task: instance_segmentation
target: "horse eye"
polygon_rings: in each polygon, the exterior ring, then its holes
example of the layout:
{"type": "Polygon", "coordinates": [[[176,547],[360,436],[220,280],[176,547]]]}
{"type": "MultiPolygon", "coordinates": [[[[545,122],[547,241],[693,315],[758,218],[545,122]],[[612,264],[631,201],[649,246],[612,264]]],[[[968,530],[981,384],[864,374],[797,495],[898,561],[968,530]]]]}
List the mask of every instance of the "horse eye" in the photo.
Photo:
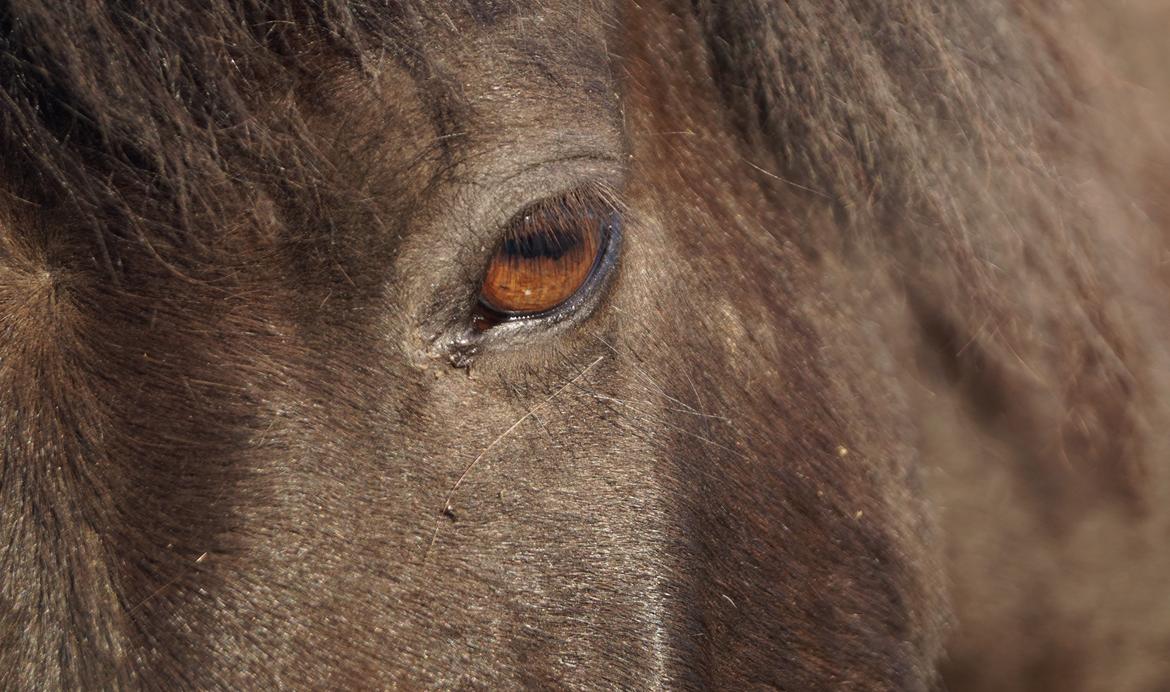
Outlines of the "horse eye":
{"type": "Polygon", "coordinates": [[[512,222],[490,260],[481,286],[479,320],[481,328],[510,319],[544,316],[569,302],[587,289],[613,247],[617,230],[616,214],[609,205],[587,196],[573,194],[553,201],[538,203],[521,214],[512,222]]]}

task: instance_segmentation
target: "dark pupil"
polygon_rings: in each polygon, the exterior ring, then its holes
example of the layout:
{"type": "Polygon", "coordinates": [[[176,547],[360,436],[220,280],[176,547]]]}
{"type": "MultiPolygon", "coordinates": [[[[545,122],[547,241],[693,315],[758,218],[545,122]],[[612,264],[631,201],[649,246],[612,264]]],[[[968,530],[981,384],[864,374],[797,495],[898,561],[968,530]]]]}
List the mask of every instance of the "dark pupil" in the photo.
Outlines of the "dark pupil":
{"type": "Polygon", "coordinates": [[[528,259],[547,258],[556,260],[584,244],[580,233],[560,228],[551,229],[540,229],[518,236],[507,238],[502,247],[502,251],[506,256],[528,259]]]}

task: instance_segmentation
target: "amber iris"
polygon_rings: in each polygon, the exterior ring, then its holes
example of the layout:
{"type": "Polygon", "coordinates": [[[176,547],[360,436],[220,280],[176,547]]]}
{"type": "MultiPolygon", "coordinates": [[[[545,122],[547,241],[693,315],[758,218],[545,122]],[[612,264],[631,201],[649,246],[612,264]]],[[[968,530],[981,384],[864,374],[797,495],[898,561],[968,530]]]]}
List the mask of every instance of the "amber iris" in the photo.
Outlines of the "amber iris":
{"type": "Polygon", "coordinates": [[[481,301],[488,309],[507,316],[540,314],[556,308],[574,295],[589,278],[603,250],[606,228],[602,218],[579,199],[563,199],[531,208],[514,221],[505,238],[496,250],[487,269],[481,291],[481,301]]]}

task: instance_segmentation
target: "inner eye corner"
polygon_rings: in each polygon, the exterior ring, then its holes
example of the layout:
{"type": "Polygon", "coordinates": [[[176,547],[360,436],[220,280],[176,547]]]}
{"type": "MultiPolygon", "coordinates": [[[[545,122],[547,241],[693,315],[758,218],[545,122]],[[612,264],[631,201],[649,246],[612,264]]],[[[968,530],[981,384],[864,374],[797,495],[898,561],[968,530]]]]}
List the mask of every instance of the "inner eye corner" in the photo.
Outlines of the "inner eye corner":
{"type": "Polygon", "coordinates": [[[546,318],[567,316],[589,302],[590,295],[597,292],[615,261],[621,233],[621,217],[618,205],[608,190],[590,186],[536,202],[512,218],[488,260],[481,283],[477,302],[472,314],[472,324],[476,332],[485,332],[505,322],[532,322],[546,318]]]}

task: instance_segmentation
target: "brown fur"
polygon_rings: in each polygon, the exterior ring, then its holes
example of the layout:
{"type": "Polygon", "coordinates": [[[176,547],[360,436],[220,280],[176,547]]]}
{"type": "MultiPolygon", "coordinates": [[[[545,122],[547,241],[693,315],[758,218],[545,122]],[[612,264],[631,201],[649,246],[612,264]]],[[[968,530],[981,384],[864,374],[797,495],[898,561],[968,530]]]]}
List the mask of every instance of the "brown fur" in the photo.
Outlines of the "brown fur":
{"type": "Polygon", "coordinates": [[[1161,690],[1170,685],[1167,446],[1167,143],[1156,125],[1170,106],[1154,43],[1123,51],[1117,41],[1142,35],[1136,2],[1104,23],[1099,10],[1056,3],[766,0],[633,3],[471,0],[432,2],[8,2],[0,15],[0,688],[513,687],[1161,690]],[[590,319],[499,343],[453,369],[440,336],[466,321],[496,229],[520,208],[583,182],[617,190],[626,216],[621,272],[590,319]]]}

